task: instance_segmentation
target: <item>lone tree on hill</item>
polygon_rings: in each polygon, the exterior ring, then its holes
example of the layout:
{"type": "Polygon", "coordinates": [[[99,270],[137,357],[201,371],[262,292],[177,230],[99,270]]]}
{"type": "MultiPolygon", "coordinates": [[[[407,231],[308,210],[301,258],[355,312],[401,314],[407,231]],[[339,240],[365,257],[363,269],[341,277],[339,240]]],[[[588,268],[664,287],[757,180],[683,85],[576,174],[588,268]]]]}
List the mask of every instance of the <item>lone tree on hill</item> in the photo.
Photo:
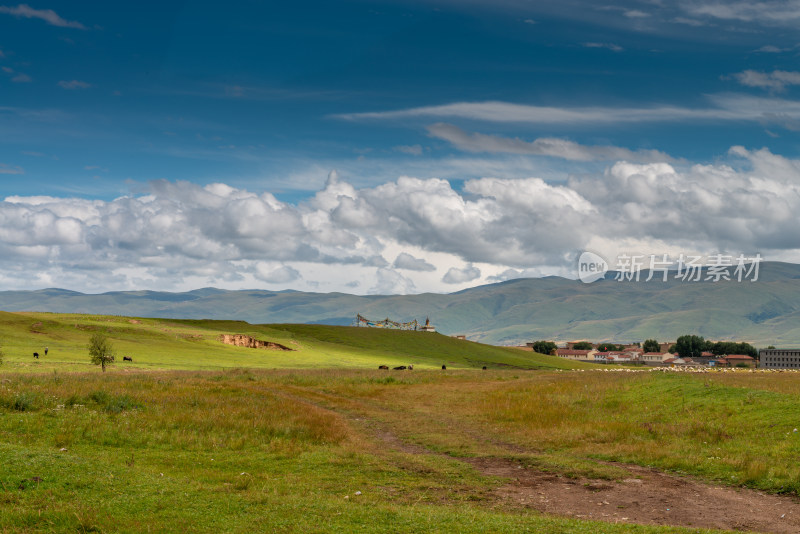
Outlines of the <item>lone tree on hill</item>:
{"type": "Polygon", "coordinates": [[[88,347],[92,365],[93,364],[100,365],[104,373],[106,366],[114,362],[113,346],[105,335],[100,333],[94,333],[91,338],[88,347]]]}
{"type": "Polygon", "coordinates": [[[644,341],[642,348],[645,352],[660,352],[660,345],[657,340],[653,339],[648,339],[644,341]]]}

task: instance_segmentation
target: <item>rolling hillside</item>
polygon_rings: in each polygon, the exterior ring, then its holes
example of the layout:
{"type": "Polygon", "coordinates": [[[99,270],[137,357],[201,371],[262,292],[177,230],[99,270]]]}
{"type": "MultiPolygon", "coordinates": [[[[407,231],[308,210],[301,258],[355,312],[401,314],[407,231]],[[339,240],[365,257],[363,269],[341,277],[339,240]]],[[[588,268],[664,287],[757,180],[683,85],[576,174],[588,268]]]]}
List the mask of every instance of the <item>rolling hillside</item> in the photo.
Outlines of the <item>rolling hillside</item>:
{"type": "Polygon", "coordinates": [[[687,333],[699,334],[707,338],[745,340],[758,345],[800,346],[800,265],[765,261],[761,266],[758,282],[685,282],[679,281],[617,282],[610,272],[605,279],[591,284],[555,277],[515,280],[477,287],[451,294],[428,294],[397,296],[360,296],[337,293],[309,293],[290,291],[229,291],[210,288],[183,293],[140,291],[89,295],[58,289],[0,292],[0,309],[10,311],[71,312],[173,318],[237,319],[253,323],[293,323],[350,325],[358,312],[375,320],[387,317],[401,321],[430,318],[440,331],[446,334],[465,334],[471,339],[491,344],[510,345],[538,339],[570,340],[583,339],[618,341],[639,341],[650,337],[666,341],[687,333]]]}
{"type": "Polygon", "coordinates": [[[90,370],[87,346],[92,333],[101,332],[108,336],[116,351],[116,369],[216,369],[236,367],[263,368],[375,368],[379,365],[399,366],[412,364],[420,368],[478,368],[561,369],[588,366],[530,352],[460,340],[434,333],[317,325],[254,325],[239,321],[171,320],[76,314],[16,313],[0,312],[0,346],[5,357],[2,371],[59,370],[90,370]],[[262,341],[273,342],[291,350],[252,348],[223,343],[220,336],[238,334],[262,341]],[[134,362],[122,362],[123,355],[131,357],[134,362]],[[39,359],[33,359],[33,352],[39,352],[39,359]]]}

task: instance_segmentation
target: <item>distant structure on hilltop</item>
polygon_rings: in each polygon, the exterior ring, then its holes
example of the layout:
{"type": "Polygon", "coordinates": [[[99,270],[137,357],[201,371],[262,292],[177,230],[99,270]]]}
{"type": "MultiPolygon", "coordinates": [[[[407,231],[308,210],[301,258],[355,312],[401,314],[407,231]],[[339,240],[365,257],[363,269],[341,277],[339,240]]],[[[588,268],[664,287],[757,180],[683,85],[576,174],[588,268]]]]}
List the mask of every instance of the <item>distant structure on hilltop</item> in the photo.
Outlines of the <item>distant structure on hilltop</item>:
{"type": "Polygon", "coordinates": [[[430,324],[430,319],[426,317],[425,325],[421,326],[416,319],[409,322],[401,322],[393,321],[388,318],[378,321],[368,319],[360,314],[357,314],[353,326],[363,327],[382,328],[405,330],[411,330],[427,332],[437,332],[434,326],[430,324]]]}
{"type": "Polygon", "coordinates": [[[421,331],[430,332],[436,332],[436,330],[434,326],[430,324],[430,321],[428,317],[426,317],[425,325],[420,328],[421,331]]]}

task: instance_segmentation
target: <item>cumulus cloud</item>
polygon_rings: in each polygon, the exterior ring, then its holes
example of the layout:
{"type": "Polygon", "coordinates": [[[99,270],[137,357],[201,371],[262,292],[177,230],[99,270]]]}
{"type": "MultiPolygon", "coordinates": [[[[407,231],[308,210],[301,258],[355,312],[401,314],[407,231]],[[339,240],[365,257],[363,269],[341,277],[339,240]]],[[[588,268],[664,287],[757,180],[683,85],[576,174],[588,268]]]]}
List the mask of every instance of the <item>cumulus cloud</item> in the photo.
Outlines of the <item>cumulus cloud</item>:
{"type": "Polygon", "coordinates": [[[403,252],[398,255],[392,267],[415,271],[435,271],[436,267],[422,259],[416,258],[410,254],[403,252]]]}
{"type": "Polygon", "coordinates": [[[657,150],[644,150],[632,151],[625,148],[610,146],[586,146],[568,140],[555,138],[539,138],[530,142],[519,139],[476,133],[469,133],[454,125],[443,123],[437,123],[428,127],[428,133],[433,137],[445,140],[461,150],[472,152],[507,153],[549,156],[578,161],[615,160],[622,159],[633,161],[672,161],[671,157],[657,150]]]}
{"type": "Polygon", "coordinates": [[[294,268],[285,265],[274,269],[260,262],[256,267],[255,277],[260,280],[272,284],[285,284],[296,280],[300,278],[300,273],[294,268]]]}
{"type": "Polygon", "coordinates": [[[787,85],[800,85],[800,72],[776,70],[770,73],[751,70],[747,70],[734,74],[734,78],[741,84],[746,86],[763,88],[775,91],[784,91],[787,85]]]}
{"type": "Polygon", "coordinates": [[[375,295],[400,294],[411,294],[416,292],[416,286],[412,280],[391,269],[379,269],[377,272],[377,281],[375,285],[369,289],[368,293],[375,295]]]}
{"type": "Polygon", "coordinates": [[[442,282],[449,284],[461,284],[478,279],[481,275],[481,271],[472,265],[468,265],[461,269],[454,267],[449,269],[442,279],[442,282]]]}
{"type": "Polygon", "coordinates": [[[522,271],[514,269],[506,269],[499,274],[487,277],[487,282],[493,283],[496,282],[502,282],[523,277],[525,276],[522,271]]]}
{"type": "MultiPolygon", "coordinates": [[[[602,173],[575,176],[563,183],[550,183],[538,177],[472,179],[457,190],[446,180],[404,177],[372,187],[356,188],[332,173],[325,186],[312,197],[299,203],[284,203],[268,192],[253,192],[220,183],[203,186],[187,182],[152,181],[146,193],[109,200],[9,196],[0,203],[0,287],[29,287],[43,284],[82,288],[136,287],[194,281],[197,287],[228,284],[240,280],[290,286],[325,281],[328,275],[344,283],[357,280],[364,291],[373,293],[414,292],[421,282],[427,290],[513,278],[521,274],[568,269],[580,250],[593,249],[609,258],[621,251],[649,254],[702,251],[708,253],[800,254],[800,235],[796,230],[800,201],[800,162],[762,150],[733,147],[727,156],[714,164],[677,165],[666,162],[615,161],[602,173]],[[390,267],[384,258],[389,250],[396,256],[390,267]]],[[[16,167],[0,165],[0,172],[18,172],[16,167]]]]}
{"type": "Polygon", "coordinates": [[[79,22],[66,20],[60,16],[55,11],[48,9],[38,10],[31,7],[26,4],[20,4],[15,7],[5,6],[0,6],[0,13],[8,14],[20,18],[30,18],[42,20],[53,26],[80,29],[87,29],[84,25],[79,22]]]}

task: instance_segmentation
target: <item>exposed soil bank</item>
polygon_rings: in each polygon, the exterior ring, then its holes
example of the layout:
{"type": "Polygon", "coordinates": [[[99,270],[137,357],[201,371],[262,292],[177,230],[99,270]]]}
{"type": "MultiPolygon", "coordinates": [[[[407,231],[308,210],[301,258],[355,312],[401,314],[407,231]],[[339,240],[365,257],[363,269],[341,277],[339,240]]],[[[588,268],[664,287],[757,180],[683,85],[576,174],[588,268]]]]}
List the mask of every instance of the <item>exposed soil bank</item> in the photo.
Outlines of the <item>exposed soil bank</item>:
{"type": "Polygon", "coordinates": [[[223,343],[243,347],[259,349],[261,348],[266,349],[288,351],[295,350],[281,344],[269,341],[259,340],[249,336],[240,334],[222,334],[218,339],[223,343]]]}

